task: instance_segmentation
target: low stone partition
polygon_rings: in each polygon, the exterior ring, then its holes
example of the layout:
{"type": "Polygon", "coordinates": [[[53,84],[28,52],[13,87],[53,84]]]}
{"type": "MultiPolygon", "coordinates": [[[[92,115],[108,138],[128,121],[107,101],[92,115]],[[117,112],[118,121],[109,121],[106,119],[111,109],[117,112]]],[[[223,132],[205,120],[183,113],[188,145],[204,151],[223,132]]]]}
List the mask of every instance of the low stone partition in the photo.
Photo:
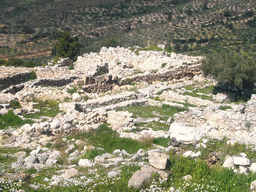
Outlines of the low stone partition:
{"type": "Polygon", "coordinates": [[[20,84],[23,82],[24,82],[28,81],[31,77],[31,75],[32,71],[25,71],[27,72],[23,72],[16,74],[8,76],[1,77],[0,80],[0,91],[1,91],[11,86],[11,85],[15,85],[20,84]]]}
{"type": "Polygon", "coordinates": [[[140,82],[145,81],[151,83],[154,81],[170,81],[174,79],[181,79],[186,77],[191,78],[202,73],[202,72],[199,67],[200,65],[200,64],[198,65],[189,66],[185,65],[178,68],[164,73],[146,74],[140,74],[126,78],[122,79],[119,83],[119,85],[123,85],[140,82]]]}
{"type": "Polygon", "coordinates": [[[14,94],[20,91],[25,87],[25,83],[21,83],[23,84],[13,85],[12,85],[6,89],[3,90],[2,93],[9,93],[14,94]]]}
{"type": "Polygon", "coordinates": [[[34,86],[57,86],[57,87],[66,85],[73,82],[76,79],[80,77],[78,76],[67,76],[69,77],[55,78],[43,78],[38,80],[31,85],[34,86]]]}
{"type": "MultiPolygon", "coordinates": [[[[90,93],[94,93],[105,92],[110,90],[116,85],[124,85],[145,81],[151,83],[154,81],[166,81],[176,79],[181,79],[186,77],[191,78],[202,73],[202,72],[199,67],[200,63],[199,65],[187,66],[182,66],[174,70],[163,73],[147,74],[140,74],[122,79],[119,83],[116,77],[113,78],[111,75],[104,75],[95,77],[95,83],[90,84],[86,84],[86,85],[82,87],[84,91],[90,93]]],[[[84,83],[84,80],[80,80],[81,83],[84,83]]]]}

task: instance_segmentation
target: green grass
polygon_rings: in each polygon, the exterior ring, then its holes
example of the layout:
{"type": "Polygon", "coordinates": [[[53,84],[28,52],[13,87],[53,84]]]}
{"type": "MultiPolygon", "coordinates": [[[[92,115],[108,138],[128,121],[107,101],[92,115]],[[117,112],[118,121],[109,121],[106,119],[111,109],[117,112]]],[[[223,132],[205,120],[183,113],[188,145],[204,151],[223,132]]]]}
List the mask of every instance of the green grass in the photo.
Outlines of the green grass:
{"type": "Polygon", "coordinates": [[[202,99],[207,100],[213,101],[213,100],[212,96],[203,95],[197,94],[199,93],[208,94],[213,92],[214,88],[213,84],[212,86],[209,86],[202,89],[196,89],[195,91],[194,87],[195,89],[195,85],[189,85],[185,87],[188,90],[194,90],[191,92],[186,92],[182,93],[182,95],[186,95],[194,97],[198,97],[202,99]]]}
{"type": "Polygon", "coordinates": [[[235,173],[231,170],[218,166],[211,168],[207,165],[205,161],[199,160],[195,160],[190,158],[186,158],[182,156],[172,158],[171,165],[172,163],[171,170],[174,174],[171,175],[172,182],[167,182],[162,185],[162,187],[173,186],[177,189],[187,192],[192,191],[216,191],[214,190],[221,191],[248,191],[251,182],[256,179],[256,174],[251,174],[247,176],[243,174],[239,174],[235,173]],[[191,175],[192,179],[188,181],[185,181],[181,178],[186,175],[191,175]]]}
{"type": "Polygon", "coordinates": [[[55,117],[58,113],[63,112],[59,110],[59,102],[54,100],[47,100],[43,101],[43,100],[34,99],[33,101],[38,103],[35,106],[36,109],[40,109],[40,112],[38,113],[31,114],[27,115],[24,115],[24,117],[29,118],[35,118],[37,119],[41,117],[39,116],[42,116],[55,117]]]}
{"type": "Polygon", "coordinates": [[[159,138],[154,138],[153,141],[154,144],[163,146],[164,147],[168,147],[168,143],[170,140],[170,138],[165,138],[161,137],[159,138]]]}
{"type": "Polygon", "coordinates": [[[86,140],[87,144],[90,145],[103,148],[105,152],[111,153],[115,150],[118,149],[122,150],[123,149],[127,151],[129,153],[134,153],[138,151],[140,149],[147,149],[151,146],[146,143],[140,142],[136,140],[134,140],[130,138],[120,138],[118,133],[110,128],[109,128],[107,124],[101,124],[96,130],[89,132],[83,133],[85,132],[78,133],[74,135],[67,136],[67,139],[75,138],[76,139],[86,140]]]}
{"type": "Polygon", "coordinates": [[[0,153],[6,153],[13,154],[20,151],[25,151],[28,155],[32,150],[28,148],[24,149],[23,148],[19,148],[9,147],[11,148],[7,147],[9,148],[0,147],[0,153]]]}
{"type": "Polygon", "coordinates": [[[85,154],[83,154],[83,155],[79,157],[79,159],[75,159],[72,163],[74,164],[78,164],[79,160],[80,159],[89,159],[94,160],[95,157],[99,155],[101,155],[105,153],[104,150],[99,149],[95,148],[91,149],[90,149],[85,152],[85,154]]]}
{"type": "Polygon", "coordinates": [[[6,129],[10,127],[14,127],[15,128],[23,125],[28,123],[31,124],[34,122],[30,120],[22,120],[21,118],[14,114],[12,110],[9,110],[6,114],[0,115],[0,130],[2,129],[6,129]]]}
{"type": "Polygon", "coordinates": [[[233,108],[230,106],[221,105],[219,108],[220,110],[224,110],[231,109],[233,108]]]}
{"type": "Polygon", "coordinates": [[[16,159],[16,158],[8,156],[7,157],[3,155],[0,153],[0,163],[7,163],[8,164],[15,161],[16,159]]]}
{"type": "Polygon", "coordinates": [[[134,106],[122,108],[117,109],[117,111],[128,111],[131,113],[133,113],[134,117],[136,117],[138,116],[142,118],[151,118],[158,117],[162,120],[166,120],[171,116],[172,116],[176,113],[188,110],[185,108],[181,108],[164,104],[161,106],[153,106],[149,105],[143,106],[134,106]]]}
{"type": "Polygon", "coordinates": [[[168,131],[170,127],[170,125],[168,125],[168,124],[155,121],[153,121],[149,123],[137,123],[136,126],[140,127],[144,127],[148,129],[149,128],[151,128],[155,131],[161,130],[168,131]]]}
{"type": "Polygon", "coordinates": [[[67,89],[67,92],[71,94],[75,93],[78,89],[77,87],[74,87],[70,89],[67,89]]]}
{"type": "Polygon", "coordinates": [[[19,101],[15,99],[15,100],[10,101],[10,107],[14,109],[21,108],[22,107],[19,102],[19,101]]]}

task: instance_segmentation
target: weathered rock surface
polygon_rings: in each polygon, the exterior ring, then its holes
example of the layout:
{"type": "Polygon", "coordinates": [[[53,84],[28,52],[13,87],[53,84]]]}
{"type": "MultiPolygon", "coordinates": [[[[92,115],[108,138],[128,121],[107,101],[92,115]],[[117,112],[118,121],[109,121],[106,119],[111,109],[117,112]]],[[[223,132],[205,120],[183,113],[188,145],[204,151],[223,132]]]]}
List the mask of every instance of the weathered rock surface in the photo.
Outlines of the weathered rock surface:
{"type": "Polygon", "coordinates": [[[156,168],[159,169],[164,169],[162,170],[166,169],[169,163],[169,156],[165,154],[154,151],[149,151],[148,154],[148,158],[150,165],[151,165],[156,168]]]}
{"type": "Polygon", "coordinates": [[[138,171],[135,172],[131,178],[128,183],[128,187],[134,187],[135,189],[139,189],[143,187],[145,184],[149,182],[151,177],[151,173],[146,172],[138,170],[138,171]]]}

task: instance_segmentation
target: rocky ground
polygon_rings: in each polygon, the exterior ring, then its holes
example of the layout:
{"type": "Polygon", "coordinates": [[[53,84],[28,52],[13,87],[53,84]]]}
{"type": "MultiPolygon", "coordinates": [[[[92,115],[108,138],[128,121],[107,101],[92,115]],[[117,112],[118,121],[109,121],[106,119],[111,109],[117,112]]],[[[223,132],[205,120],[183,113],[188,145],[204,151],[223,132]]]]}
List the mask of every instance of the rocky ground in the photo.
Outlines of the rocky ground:
{"type": "MultiPolygon", "coordinates": [[[[170,153],[174,152],[185,157],[197,158],[203,155],[203,150],[209,148],[213,139],[223,140],[231,146],[237,143],[246,144],[253,152],[256,139],[256,116],[256,95],[252,95],[251,99],[247,102],[236,103],[231,101],[227,95],[220,93],[213,95],[212,90],[216,83],[213,79],[205,78],[198,69],[194,74],[186,71],[199,67],[201,58],[171,53],[151,51],[132,51],[128,49],[118,47],[116,48],[102,48],[100,53],[85,54],[79,57],[72,67],[63,65],[63,61],[59,63],[33,69],[37,75],[37,79],[13,85],[1,91],[0,98],[1,127],[0,134],[0,190],[7,191],[60,190],[64,189],[90,191],[96,190],[105,191],[123,191],[124,187],[132,191],[136,189],[144,191],[187,191],[176,186],[158,187],[172,175],[170,167],[170,153]],[[95,78],[104,73],[110,74],[117,80],[114,86],[104,92],[85,92],[85,85],[78,85],[73,81],[89,75],[95,78]],[[159,76],[181,69],[181,74],[175,78],[152,80],[152,77],[159,76]],[[39,83],[47,80],[55,82],[54,86],[47,86],[39,83]],[[143,81],[144,77],[150,75],[151,81],[143,81]],[[158,173],[160,177],[156,180],[154,173],[158,173]],[[12,87],[21,87],[15,91],[7,91],[16,89],[12,87]],[[183,146],[194,146],[189,148],[183,146]]],[[[246,152],[224,157],[212,150],[206,160],[210,165],[217,164],[232,169],[239,174],[247,174],[255,171],[254,156],[248,156],[246,152]]],[[[32,69],[21,69],[2,67],[1,71],[6,70],[2,78],[6,78],[9,72],[26,72],[32,69]]],[[[188,181],[192,175],[186,175],[183,180],[188,181]]],[[[219,188],[213,186],[209,192],[219,188]]],[[[255,185],[250,183],[252,190],[255,185]]]]}

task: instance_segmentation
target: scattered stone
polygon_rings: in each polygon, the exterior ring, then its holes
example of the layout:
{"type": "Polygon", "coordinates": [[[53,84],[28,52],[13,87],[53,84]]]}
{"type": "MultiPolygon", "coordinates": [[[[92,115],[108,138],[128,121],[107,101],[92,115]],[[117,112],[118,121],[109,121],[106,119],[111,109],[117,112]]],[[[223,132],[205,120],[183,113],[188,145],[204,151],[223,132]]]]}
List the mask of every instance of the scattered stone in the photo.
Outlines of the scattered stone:
{"type": "Polygon", "coordinates": [[[192,179],[192,176],[191,175],[187,175],[182,178],[182,179],[186,181],[188,181],[192,179]]]}
{"type": "Polygon", "coordinates": [[[228,156],[224,159],[226,159],[223,164],[222,166],[227,168],[234,169],[235,169],[234,162],[234,161],[233,157],[229,156],[228,156]]]}
{"type": "Polygon", "coordinates": [[[76,169],[72,168],[71,169],[65,170],[65,171],[62,175],[61,174],[62,178],[67,179],[71,177],[77,176],[78,175],[78,171],[76,169]]]}
{"type": "Polygon", "coordinates": [[[156,168],[159,169],[164,169],[162,170],[166,169],[169,163],[169,159],[168,155],[161,153],[153,151],[149,151],[148,154],[148,158],[150,165],[151,165],[156,168]]]}
{"type": "Polygon", "coordinates": [[[14,154],[14,156],[18,158],[21,157],[23,158],[26,157],[26,152],[25,151],[21,151],[14,154]]]}
{"type": "Polygon", "coordinates": [[[17,173],[19,174],[15,175],[14,180],[27,181],[30,179],[30,175],[25,173],[17,173]]]}
{"type": "Polygon", "coordinates": [[[141,171],[147,172],[152,174],[153,173],[157,173],[159,174],[161,178],[166,179],[170,176],[171,172],[170,171],[162,170],[155,168],[151,166],[146,166],[148,165],[144,166],[141,168],[141,171]]]}
{"type": "Polygon", "coordinates": [[[241,166],[249,166],[250,164],[250,160],[248,158],[242,157],[237,157],[235,156],[233,157],[234,165],[241,166]]]}
{"type": "Polygon", "coordinates": [[[193,158],[199,157],[201,154],[201,152],[199,151],[196,153],[192,151],[187,151],[182,155],[185,157],[189,157],[189,156],[193,158]]]}
{"type": "Polygon", "coordinates": [[[108,174],[108,178],[114,178],[120,175],[120,171],[111,171],[109,172],[108,172],[107,176],[108,174]]]}
{"type": "Polygon", "coordinates": [[[91,160],[87,159],[80,159],[78,163],[79,166],[86,167],[93,167],[94,165],[94,164],[91,160]]]}
{"type": "Polygon", "coordinates": [[[134,187],[134,189],[139,189],[143,187],[146,183],[149,183],[151,176],[151,174],[150,173],[138,170],[138,171],[135,172],[131,178],[128,183],[128,187],[134,187]]]}
{"type": "Polygon", "coordinates": [[[253,191],[255,191],[256,189],[256,180],[252,182],[250,186],[250,189],[253,191]]]}

